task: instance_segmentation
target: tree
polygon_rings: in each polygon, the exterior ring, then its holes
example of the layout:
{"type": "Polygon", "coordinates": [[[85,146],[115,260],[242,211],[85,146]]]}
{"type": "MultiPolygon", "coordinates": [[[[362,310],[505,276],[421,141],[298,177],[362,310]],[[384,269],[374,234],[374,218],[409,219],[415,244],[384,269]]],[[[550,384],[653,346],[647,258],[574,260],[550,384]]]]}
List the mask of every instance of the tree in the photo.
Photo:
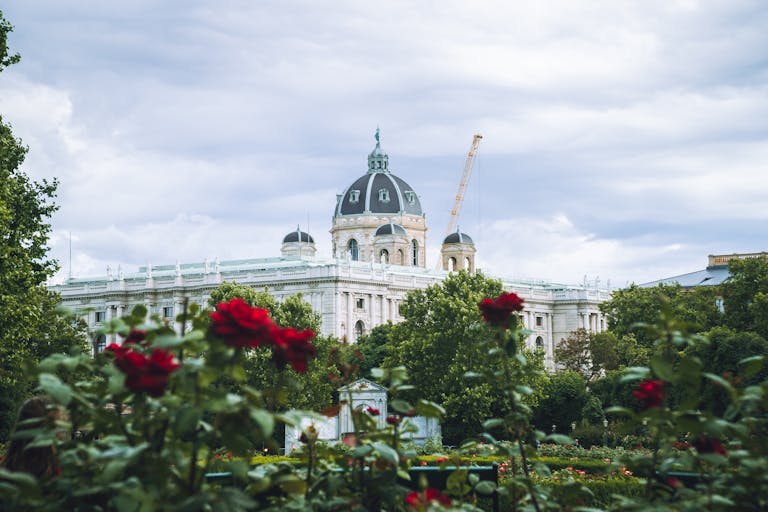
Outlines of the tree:
{"type": "Polygon", "coordinates": [[[587,396],[586,383],[579,372],[571,371],[562,371],[550,376],[543,389],[543,396],[539,403],[534,410],[534,422],[539,429],[548,432],[554,428],[557,432],[568,434],[571,430],[571,424],[580,420],[583,408],[587,402],[587,396]]]}
{"type": "MultiPolygon", "coordinates": [[[[11,421],[21,400],[30,390],[31,385],[23,371],[25,365],[34,363],[54,352],[66,352],[73,346],[83,350],[87,346],[84,325],[61,317],[56,310],[60,301],[58,295],[48,291],[45,284],[58,268],[56,262],[48,257],[48,239],[51,231],[50,218],[57,208],[54,202],[57,180],[34,182],[20,169],[28,150],[15,135],[0,115],[0,391],[4,398],[0,406],[0,441],[4,440],[6,433],[4,425],[11,421]]],[[[19,60],[19,54],[8,54],[7,37],[13,28],[0,11],[0,71],[19,60]]]]}
{"type": "MultiPolygon", "coordinates": [[[[247,383],[257,389],[274,390],[281,389],[281,396],[273,396],[275,407],[281,410],[292,408],[301,409],[321,410],[331,405],[335,388],[332,380],[327,377],[336,373],[336,367],[331,357],[333,349],[339,347],[339,342],[335,338],[318,335],[312,341],[317,351],[316,357],[310,361],[308,372],[300,374],[290,369],[279,372],[270,361],[271,353],[267,347],[254,350],[246,363],[247,383]]],[[[282,327],[293,327],[299,330],[310,329],[319,334],[321,317],[299,293],[286,298],[283,302],[279,302],[265,289],[260,291],[246,285],[226,281],[210,293],[209,304],[213,307],[220,303],[239,297],[251,305],[267,309],[274,322],[282,327]]]]}
{"type": "Polygon", "coordinates": [[[591,333],[583,328],[579,328],[558,344],[555,349],[555,362],[567,370],[579,372],[587,382],[593,380],[608,370],[613,370],[618,367],[617,340],[616,336],[609,332],[601,333],[591,333]]]}
{"type": "Polygon", "coordinates": [[[656,287],[642,288],[634,284],[626,289],[614,291],[610,300],[601,304],[600,309],[608,318],[610,330],[620,339],[633,333],[640,344],[651,347],[654,338],[642,330],[635,329],[635,323],[656,324],[665,303],[670,309],[672,314],[681,321],[695,324],[699,330],[706,330],[721,324],[723,320],[722,315],[717,305],[719,291],[717,287],[703,286],[685,290],[679,284],[671,285],[660,284],[656,287]]]}
{"type": "MultiPolygon", "coordinates": [[[[478,307],[479,302],[485,297],[497,297],[503,290],[500,281],[487,278],[480,272],[472,274],[462,270],[449,276],[442,282],[421,290],[409,292],[400,309],[403,321],[393,326],[386,349],[388,354],[382,365],[386,367],[405,366],[417,385],[419,397],[444,404],[446,414],[443,424],[443,436],[447,443],[456,444],[483,431],[482,422],[501,413],[508,404],[501,391],[464,378],[465,373],[488,364],[487,352],[478,341],[492,337],[491,329],[482,320],[478,307]]],[[[526,354],[539,368],[543,367],[543,359],[531,353],[526,354]]],[[[525,382],[533,388],[540,389],[541,382],[525,382]]],[[[535,401],[535,396],[529,399],[535,401]]]]}
{"type": "Polygon", "coordinates": [[[396,332],[393,325],[390,321],[389,323],[380,325],[373,328],[370,333],[361,337],[357,342],[357,347],[363,357],[360,363],[360,375],[365,377],[369,376],[371,368],[381,367],[389,352],[389,348],[392,342],[392,336],[396,332]]]}
{"type": "Polygon", "coordinates": [[[740,260],[730,260],[729,265],[730,278],[721,286],[727,326],[740,331],[756,331],[765,337],[768,337],[768,277],[768,258],[751,258],[740,260]]]}

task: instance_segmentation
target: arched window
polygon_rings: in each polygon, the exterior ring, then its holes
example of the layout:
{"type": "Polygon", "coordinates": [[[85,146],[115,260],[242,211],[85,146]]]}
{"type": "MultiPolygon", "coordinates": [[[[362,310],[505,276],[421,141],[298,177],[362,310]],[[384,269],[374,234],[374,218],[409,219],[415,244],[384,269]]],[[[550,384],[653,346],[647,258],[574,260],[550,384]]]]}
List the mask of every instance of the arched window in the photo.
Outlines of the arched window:
{"type": "Polygon", "coordinates": [[[383,248],[380,252],[380,262],[383,264],[389,263],[389,254],[387,250],[383,248]]]}
{"type": "Polygon", "coordinates": [[[544,350],[544,341],[542,337],[540,336],[538,336],[535,341],[536,350],[544,350]]]}
{"type": "Polygon", "coordinates": [[[365,327],[363,321],[359,320],[358,320],[355,325],[354,329],[355,341],[357,341],[362,337],[365,332],[365,327]]]}
{"type": "Polygon", "coordinates": [[[448,271],[452,272],[455,271],[457,262],[455,258],[454,257],[450,257],[448,260],[448,271]]]}
{"type": "Polygon", "coordinates": [[[464,269],[471,271],[472,267],[471,265],[471,261],[469,257],[465,257],[464,260],[464,269]]]}
{"type": "Polygon", "coordinates": [[[106,335],[102,334],[97,337],[95,344],[95,349],[96,353],[100,353],[101,352],[105,349],[106,345],[106,335]]]}
{"type": "Polygon", "coordinates": [[[414,266],[418,266],[419,264],[419,249],[417,240],[413,239],[411,242],[411,255],[412,265],[414,266]]]}
{"type": "Polygon", "coordinates": [[[400,265],[404,265],[405,263],[404,254],[402,249],[399,249],[398,252],[397,264],[400,265]]]}
{"type": "Polygon", "coordinates": [[[350,255],[351,259],[354,261],[358,261],[359,259],[359,250],[357,241],[355,239],[351,239],[348,244],[348,248],[350,255]]]}

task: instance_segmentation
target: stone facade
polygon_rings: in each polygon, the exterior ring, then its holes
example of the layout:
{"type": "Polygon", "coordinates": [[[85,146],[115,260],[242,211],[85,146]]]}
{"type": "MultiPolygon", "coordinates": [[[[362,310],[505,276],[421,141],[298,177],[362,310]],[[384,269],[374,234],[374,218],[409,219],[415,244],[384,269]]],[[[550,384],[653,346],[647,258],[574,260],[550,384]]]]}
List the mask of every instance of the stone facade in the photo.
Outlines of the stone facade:
{"type": "MultiPolygon", "coordinates": [[[[223,282],[228,281],[268,290],[279,300],[298,293],[322,316],[321,333],[353,342],[376,326],[401,320],[399,306],[409,291],[440,283],[448,274],[448,270],[427,269],[425,250],[427,225],[417,195],[403,180],[389,173],[388,156],[381,151],[377,138],[376,147],[369,157],[369,171],[339,195],[331,228],[334,250],[331,258],[316,257],[313,238],[298,229],[287,234],[281,247],[281,257],[225,261],[209,261],[140,267],[137,272],[107,271],[106,275],[88,278],[73,278],[51,288],[61,294],[64,305],[79,312],[87,322],[96,351],[116,339],[98,333],[101,326],[139,304],[170,322],[179,314],[185,301],[206,305],[211,292],[223,282]],[[349,249],[352,238],[356,243],[356,254],[349,249]]],[[[526,306],[522,314],[524,326],[534,332],[527,341],[529,346],[544,349],[548,366],[553,367],[553,346],[576,328],[583,327],[591,331],[602,331],[606,326],[597,305],[609,297],[609,291],[585,285],[571,286],[539,281],[506,280],[501,278],[505,288],[524,297],[526,306]]],[[[470,270],[474,270],[475,245],[466,234],[456,233],[446,238],[441,259],[455,249],[456,262],[470,260],[470,270]],[[451,241],[454,235],[459,236],[458,244],[451,241]]]]}

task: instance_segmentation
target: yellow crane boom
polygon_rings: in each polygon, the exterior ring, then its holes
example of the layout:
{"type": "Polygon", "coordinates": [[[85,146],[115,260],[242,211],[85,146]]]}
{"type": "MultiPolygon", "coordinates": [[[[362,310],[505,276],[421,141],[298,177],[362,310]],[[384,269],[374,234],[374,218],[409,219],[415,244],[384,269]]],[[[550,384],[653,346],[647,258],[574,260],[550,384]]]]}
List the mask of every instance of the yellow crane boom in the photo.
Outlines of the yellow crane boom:
{"type": "Polygon", "coordinates": [[[471,147],[468,153],[464,168],[463,173],[454,202],[445,236],[454,232],[457,228],[459,216],[463,202],[466,189],[472,170],[480,141],[484,137],[480,134],[475,134],[473,140],[471,147]]]}

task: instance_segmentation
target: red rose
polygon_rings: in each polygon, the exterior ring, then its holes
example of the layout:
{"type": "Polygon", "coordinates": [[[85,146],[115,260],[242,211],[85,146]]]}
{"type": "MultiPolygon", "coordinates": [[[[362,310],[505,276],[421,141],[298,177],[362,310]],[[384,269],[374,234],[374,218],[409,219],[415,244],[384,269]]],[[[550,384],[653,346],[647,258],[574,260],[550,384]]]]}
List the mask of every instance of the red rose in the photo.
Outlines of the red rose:
{"type": "Polygon", "coordinates": [[[386,418],[386,423],[396,426],[400,424],[400,420],[401,419],[396,416],[391,415],[386,418]]]}
{"type": "Polygon", "coordinates": [[[719,439],[705,435],[695,439],[692,443],[693,445],[700,454],[716,453],[727,457],[727,450],[719,439]]]}
{"type": "Polygon", "coordinates": [[[125,386],[134,393],[147,392],[150,396],[157,397],[164,395],[170,374],[178,368],[180,364],[171,353],[158,348],[154,349],[149,357],[133,349],[111,344],[107,349],[115,353],[114,365],[126,375],[125,386]]]}
{"type": "Polygon", "coordinates": [[[637,390],[633,391],[633,395],[641,404],[642,409],[646,410],[653,407],[657,407],[661,405],[663,401],[663,393],[662,389],[664,384],[664,380],[647,380],[639,383],[637,390]]]}
{"type": "Polygon", "coordinates": [[[366,410],[367,412],[373,416],[377,416],[380,415],[380,410],[376,408],[372,407],[368,407],[366,410]]]}
{"type": "Polygon", "coordinates": [[[120,354],[116,354],[114,365],[127,375],[140,375],[145,371],[148,362],[146,357],[141,353],[131,349],[126,349],[124,348],[120,354]]]}
{"type": "Polygon", "coordinates": [[[123,342],[123,345],[134,343],[138,344],[145,340],[147,335],[147,330],[140,330],[132,328],[126,338],[123,342]]]}
{"type": "Polygon", "coordinates": [[[495,299],[485,298],[479,304],[479,308],[486,322],[492,325],[505,327],[513,312],[518,312],[523,310],[523,299],[514,293],[507,293],[505,292],[495,299]]]}
{"type": "Polygon", "coordinates": [[[289,363],[298,373],[305,373],[308,368],[308,360],[316,355],[316,350],[310,341],[316,334],[311,330],[298,331],[291,327],[286,328],[274,327],[271,335],[274,344],[273,349],[273,360],[278,368],[282,369],[289,363]]]}
{"type": "Polygon", "coordinates": [[[235,298],[227,302],[218,303],[215,311],[210,316],[212,321],[211,330],[214,335],[224,340],[226,344],[232,347],[242,348],[247,346],[256,347],[273,343],[271,332],[274,325],[266,309],[250,306],[241,298],[235,298]]]}
{"type": "Polygon", "coordinates": [[[409,507],[425,510],[431,504],[436,503],[445,506],[450,506],[452,503],[450,498],[444,495],[434,488],[428,488],[421,493],[414,491],[410,493],[406,496],[406,502],[409,507]]]}

